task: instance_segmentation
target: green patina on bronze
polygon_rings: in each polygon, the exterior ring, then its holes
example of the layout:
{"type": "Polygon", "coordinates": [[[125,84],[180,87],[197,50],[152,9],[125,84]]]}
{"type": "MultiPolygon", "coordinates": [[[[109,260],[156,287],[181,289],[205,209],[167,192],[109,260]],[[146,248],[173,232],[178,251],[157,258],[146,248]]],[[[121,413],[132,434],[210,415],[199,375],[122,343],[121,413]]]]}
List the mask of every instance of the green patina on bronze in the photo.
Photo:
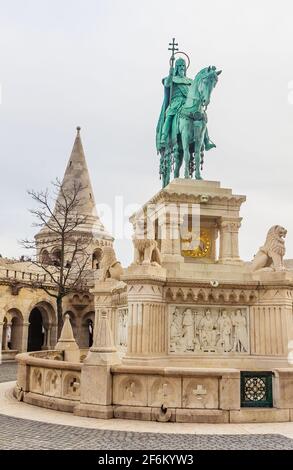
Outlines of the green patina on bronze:
{"type": "Polygon", "coordinates": [[[174,38],[168,49],[172,51],[169,74],[162,82],[164,87],[164,98],[156,130],[156,144],[157,150],[160,155],[160,173],[164,187],[170,182],[171,170],[174,165],[174,178],[179,177],[183,159],[185,164],[184,174],[185,178],[194,177],[202,180],[201,173],[203,162],[204,150],[209,150],[216,146],[209,138],[207,127],[207,117],[206,110],[210,100],[211,93],[217,82],[221,71],[217,71],[215,66],[210,66],[203,69],[195,76],[194,81],[186,76],[186,60],[181,57],[176,60],[174,68],[175,55],[178,50],[174,38]]]}

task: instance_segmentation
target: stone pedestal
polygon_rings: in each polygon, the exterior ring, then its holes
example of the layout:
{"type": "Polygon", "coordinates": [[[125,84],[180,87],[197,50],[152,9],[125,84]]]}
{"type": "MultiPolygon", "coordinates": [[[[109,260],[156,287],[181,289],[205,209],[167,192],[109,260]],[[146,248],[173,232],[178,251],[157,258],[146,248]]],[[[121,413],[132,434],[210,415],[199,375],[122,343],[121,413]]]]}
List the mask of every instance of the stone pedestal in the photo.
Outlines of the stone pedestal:
{"type": "Polygon", "coordinates": [[[220,183],[212,181],[202,181],[183,179],[178,178],[174,180],[147,202],[139,213],[132,216],[130,220],[135,225],[137,217],[144,216],[153,222],[155,237],[160,248],[164,266],[171,263],[179,265],[185,262],[193,262],[202,263],[219,261],[224,264],[240,264],[238,241],[238,233],[241,220],[239,213],[241,205],[247,198],[242,195],[234,195],[231,189],[221,188],[220,183]],[[191,238],[190,251],[187,247],[188,243],[183,246],[182,239],[183,232],[191,238]],[[216,241],[219,232],[220,246],[219,254],[216,253],[216,241]],[[193,250],[197,242],[199,249],[197,253],[193,250]],[[188,251],[194,252],[188,255],[188,251]]]}
{"type": "Polygon", "coordinates": [[[81,378],[81,389],[80,404],[75,410],[75,415],[100,418],[108,419],[113,417],[112,396],[112,383],[111,366],[121,362],[115,347],[106,311],[105,310],[100,312],[95,330],[94,342],[82,367],[81,378]]]}
{"type": "Polygon", "coordinates": [[[146,265],[133,265],[126,270],[123,279],[127,285],[128,309],[128,334],[127,357],[148,357],[164,355],[167,353],[167,338],[166,334],[167,328],[167,315],[166,308],[163,296],[163,285],[166,279],[166,270],[158,266],[146,265]]]}
{"type": "MultiPolygon", "coordinates": [[[[240,208],[246,197],[233,194],[231,189],[221,188],[219,182],[199,181],[178,179],[173,181],[143,206],[143,210],[131,218],[134,226],[141,228],[142,237],[134,236],[134,246],[138,253],[151,247],[161,250],[157,262],[149,256],[135,256],[135,263],[125,270],[122,279],[128,318],[127,353],[118,366],[115,349],[92,349],[83,367],[82,402],[77,412],[89,416],[185,422],[237,422],[288,419],[293,413],[292,393],[288,390],[292,385],[292,371],[287,371],[289,347],[293,342],[293,324],[292,305],[293,273],[265,271],[254,273],[241,261],[239,254],[238,234],[241,223],[240,208]],[[274,410],[243,409],[248,406],[241,394],[255,380],[262,382],[260,377],[265,371],[275,384],[271,395],[271,379],[263,383],[265,396],[274,398],[274,410]],[[144,230],[151,223],[151,231],[144,230]],[[148,242],[136,243],[140,238],[148,242]],[[246,381],[245,377],[253,377],[252,381],[246,381]]],[[[96,319],[115,316],[115,281],[95,283],[96,319]]],[[[108,339],[103,346],[114,344],[107,331],[108,339]]]]}

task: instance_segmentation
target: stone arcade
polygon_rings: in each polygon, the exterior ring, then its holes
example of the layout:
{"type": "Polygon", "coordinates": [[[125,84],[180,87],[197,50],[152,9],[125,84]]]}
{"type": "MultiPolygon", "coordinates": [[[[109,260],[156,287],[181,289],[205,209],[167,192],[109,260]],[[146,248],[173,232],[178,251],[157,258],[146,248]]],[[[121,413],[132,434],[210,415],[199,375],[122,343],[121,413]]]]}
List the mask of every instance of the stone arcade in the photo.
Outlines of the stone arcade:
{"type": "MultiPolygon", "coordinates": [[[[17,352],[53,349],[57,341],[57,317],[54,299],[47,293],[36,286],[38,281],[45,282],[49,290],[54,288],[48,275],[42,270],[28,261],[22,261],[0,258],[0,344],[2,344],[2,359],[12,359],[17,352]]],[[[80,348],[88,348],[92,341],[92,328],[94,324],[94,306],[93,297],[88,288],[92,287],[94,282],[94,273],[99,264],[103,248],[112,246],[113,238],[108,234],[100,221],[96,211],[94,195],[91,184],[81,140],[79,127],[64,176],[63,185],[68,185],[72,181],[78,181],[84,189],[81,195],[84,202],[81,213],[87,217],[87,225],[79,228],[85,237],[87,233],[92,240],[88,248],[89,252],[89,260],[87,282],[88,287],[84,292],[74,292],[64,298],[64,314],[69,314],[76,339],[80,348]]],[[[52,242],[52,233],[43,229],[36,236],[38,251],[38,258],[45,263],[58,258],[59,247],[52,242]]]]}

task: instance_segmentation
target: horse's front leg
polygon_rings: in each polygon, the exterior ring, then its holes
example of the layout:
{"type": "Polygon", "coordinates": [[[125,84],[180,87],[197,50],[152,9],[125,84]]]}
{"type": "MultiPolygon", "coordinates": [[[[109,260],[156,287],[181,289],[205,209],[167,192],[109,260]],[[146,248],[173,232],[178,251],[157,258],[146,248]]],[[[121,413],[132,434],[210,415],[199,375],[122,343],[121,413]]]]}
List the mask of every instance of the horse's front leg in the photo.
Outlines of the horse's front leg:
{"type": "Polygon", "coordinates": [[[201,174],[200,168],[201,164],[201,153],[203,145],[206,126],[206,124],[201,121],[197,121],[195,122],[194,133],[194,145],[195,167],[195,179],[200,180],[202,179],[201,174]]]}
{"type": "Polygon", "coordinates": [[[174,161],[175,165],[174,170],[174,178],[179,178],[180,174],[180,169],[182,164],[183,156],[182,150],[179,149],[179,145],[177,144],[174,148],[174,161]]]}

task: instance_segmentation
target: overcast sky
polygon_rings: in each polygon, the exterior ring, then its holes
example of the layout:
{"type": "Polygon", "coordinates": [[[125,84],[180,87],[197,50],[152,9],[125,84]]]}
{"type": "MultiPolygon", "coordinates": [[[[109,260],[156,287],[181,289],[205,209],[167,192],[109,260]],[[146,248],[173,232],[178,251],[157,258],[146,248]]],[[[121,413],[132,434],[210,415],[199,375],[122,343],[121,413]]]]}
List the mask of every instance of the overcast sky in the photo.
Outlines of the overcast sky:
{"type": "MultiPolygon", "coordinates": [[[[204,179],[221,181],[222,186],[232,188],[235,194],[247,194],[247,201],[242,208],[243,223],[240,233],[240,252],[243,259],[250,259],[264,241],[268,229],[276,223],[288,228],[287,257],[293,258],[293,26],[293,4],[291,0],[278,2],[268,0],[222,1],[174,0],[0,0],[0,82],[2,86],[2,102],[0,106],[0,253],[4,256],[19,256],[23,251],[17,241],[34,233],[31,216],[27,210],[31,204],[25,190],[46,188],[56,176],[62,177],[71,151],[77,124],[82,127],[81,134],[97,202],[114,206],[115,196],[124,196],[124,205],[145,202],[160,188],[155,142],[155,128],[163,96],[162,77],[168,73],[169,63],[168,41],[175,35],[181,49],[187,52],[192,60],[187,75],[192,78],[203,67],[213,64],[223,70],[208,109],[210,136],[218,147],[205,155],[204,179]]],[[[116,241],[117,256],[125,266],[132,260],[132,248],[130,240],[116,241]]]]}

